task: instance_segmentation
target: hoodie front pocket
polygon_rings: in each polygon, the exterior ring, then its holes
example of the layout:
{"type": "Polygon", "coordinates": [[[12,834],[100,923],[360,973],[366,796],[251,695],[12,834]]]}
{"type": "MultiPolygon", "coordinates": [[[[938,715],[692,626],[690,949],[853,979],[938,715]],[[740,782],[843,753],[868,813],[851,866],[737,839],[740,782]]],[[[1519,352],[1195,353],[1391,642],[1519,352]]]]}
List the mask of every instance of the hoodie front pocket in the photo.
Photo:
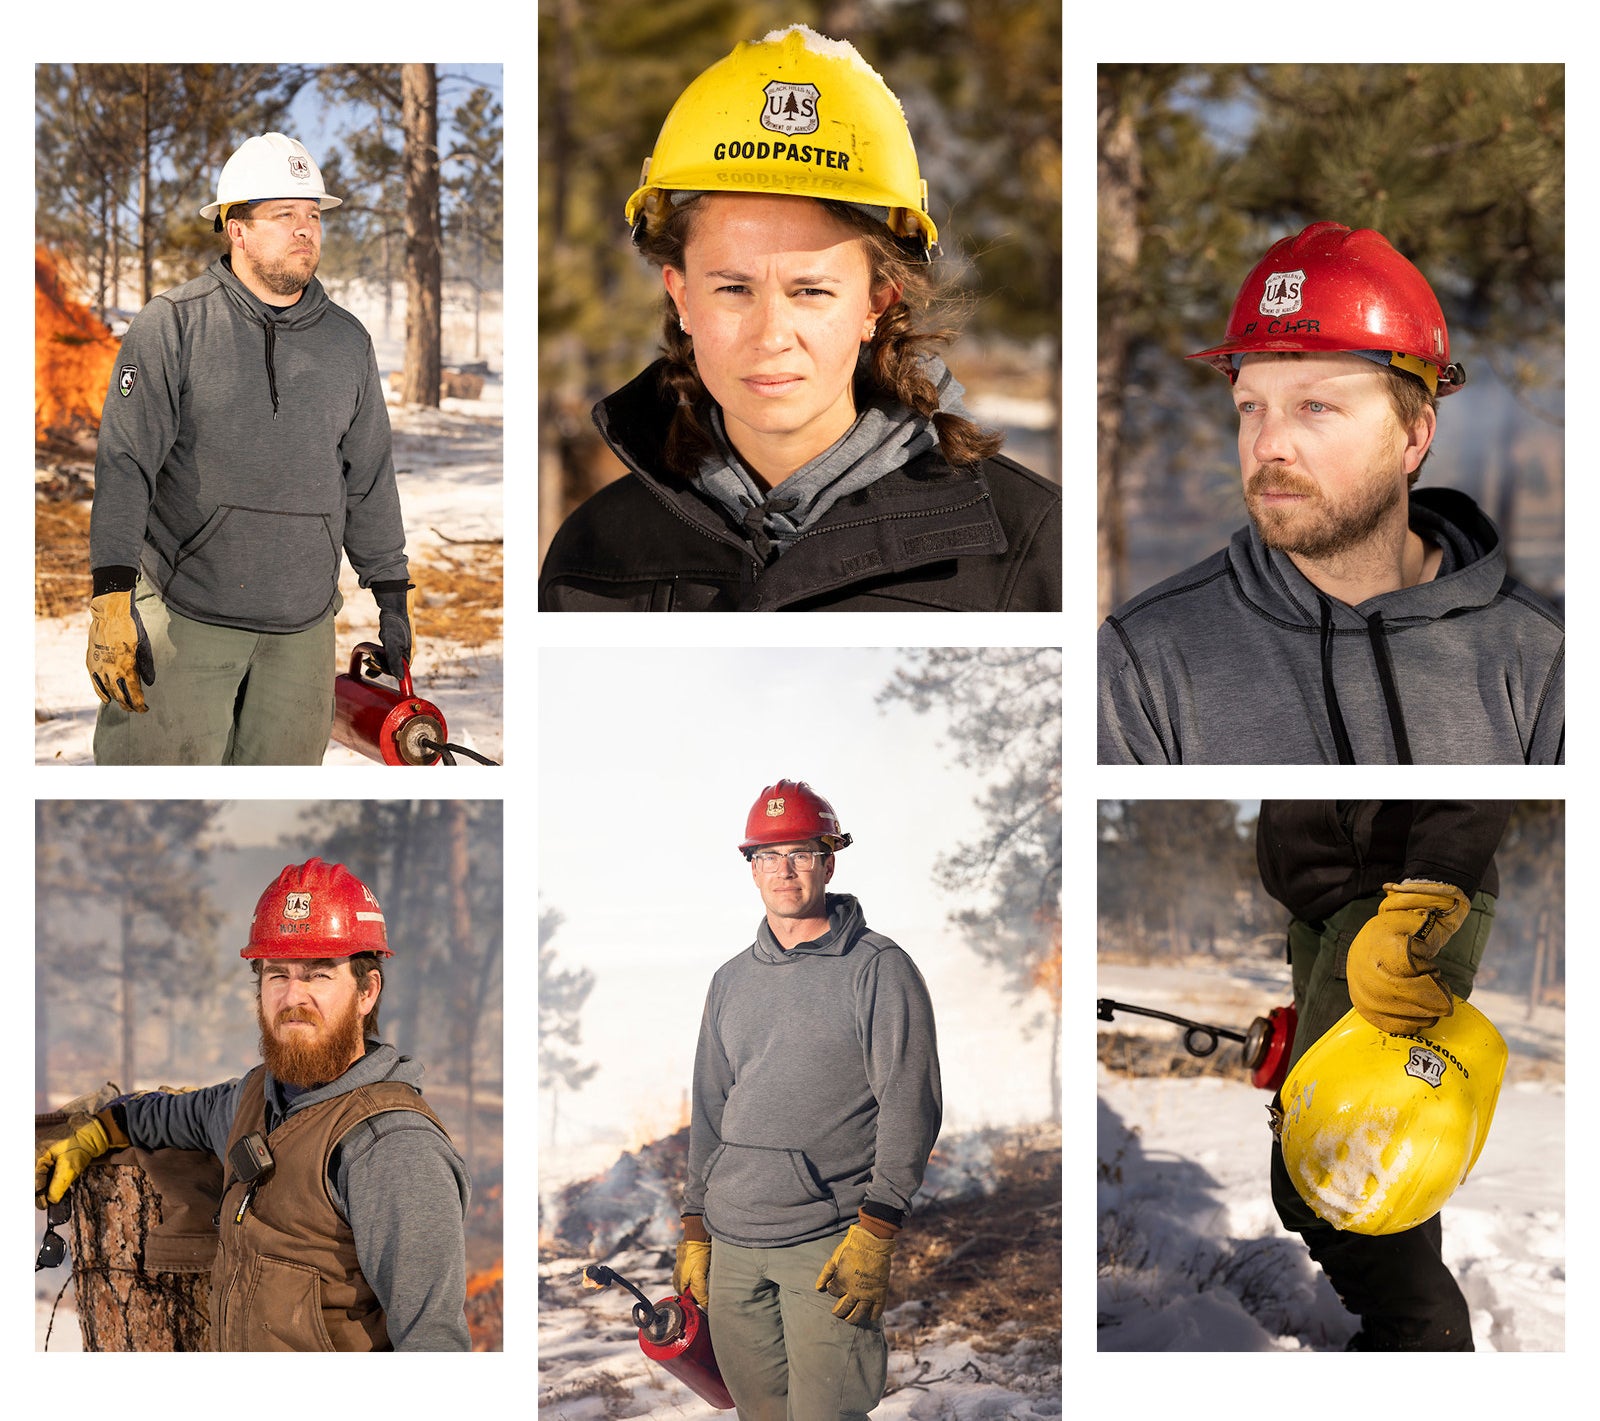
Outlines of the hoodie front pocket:
{"type": "Polygon", "coordinates": [[[171,578],[163,590],[180,610],[189,609],[201,617],[280,631],[300,630],[318,621],[330,608],[337,586],[340,554],[327,514],[287,512],[223,505],[176,551],[171,578]]]}
{"type": "Polygon", "coordinates": [[[714,1153],[708,1165],[706,1200],[707,1227],[733,1241],[770,1242],[821,1231],[838,1218],[839,1210],[831,1191],[821,1182],[811,1162],[801,1150],[725,1143],[714,1153]]]}

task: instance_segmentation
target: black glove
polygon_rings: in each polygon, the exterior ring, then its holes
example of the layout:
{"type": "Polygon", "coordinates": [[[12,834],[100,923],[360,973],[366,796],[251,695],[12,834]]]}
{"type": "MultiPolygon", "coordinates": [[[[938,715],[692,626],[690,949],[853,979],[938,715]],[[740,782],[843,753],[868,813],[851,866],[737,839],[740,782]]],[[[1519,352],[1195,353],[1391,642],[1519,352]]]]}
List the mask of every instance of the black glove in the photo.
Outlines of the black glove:
{"type": "Polygon", "coordinates": [[[409,594],[415,586],[405,579],[371,583],[371,589],[379,609],[379,635],[385,668],[397,681],[413,657],[413,641],[409,610],[409,594]]]}

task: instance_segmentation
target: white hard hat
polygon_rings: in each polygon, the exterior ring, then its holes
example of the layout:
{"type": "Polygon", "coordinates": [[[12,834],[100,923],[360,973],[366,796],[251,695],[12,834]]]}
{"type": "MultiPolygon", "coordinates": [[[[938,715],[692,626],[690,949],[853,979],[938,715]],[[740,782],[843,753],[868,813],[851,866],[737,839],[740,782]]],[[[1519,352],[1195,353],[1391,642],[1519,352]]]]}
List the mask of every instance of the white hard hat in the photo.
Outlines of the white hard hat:
{"type": "Polygon", "coordinates": [[[216,200],[200,208],[200,217],[218,219],[227,206],[270,199],[293,198],[315,198],[321,211],[341,205],[343,199],[327,194],[320,171],[303,144],[283,134],[274,132],[248,138],[232,155],[221,170],[216,200]]]}

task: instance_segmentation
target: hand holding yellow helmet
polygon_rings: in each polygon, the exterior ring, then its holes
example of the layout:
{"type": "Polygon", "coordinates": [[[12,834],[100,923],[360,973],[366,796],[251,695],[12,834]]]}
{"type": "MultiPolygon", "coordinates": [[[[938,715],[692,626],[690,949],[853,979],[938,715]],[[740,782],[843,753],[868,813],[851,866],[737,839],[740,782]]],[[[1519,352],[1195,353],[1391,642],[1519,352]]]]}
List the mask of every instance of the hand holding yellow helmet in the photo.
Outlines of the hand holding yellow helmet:
{"type": "Polygon", "coordinates": [[[1431,1028],[1402,1036],[1380,1031],[1353,1009],[1310,1047],[1289,1072],[1272,1120],[1290,1177],[1308,1207],[1333,1227],[1363,1234],[1393,1234],[1431,1219],[1471,1172],[1489,1132],[1507,1060],[1506,1042],[1485,1016],[1467,1002],[1456,999],[1452,1012],[1431,1028]]]}

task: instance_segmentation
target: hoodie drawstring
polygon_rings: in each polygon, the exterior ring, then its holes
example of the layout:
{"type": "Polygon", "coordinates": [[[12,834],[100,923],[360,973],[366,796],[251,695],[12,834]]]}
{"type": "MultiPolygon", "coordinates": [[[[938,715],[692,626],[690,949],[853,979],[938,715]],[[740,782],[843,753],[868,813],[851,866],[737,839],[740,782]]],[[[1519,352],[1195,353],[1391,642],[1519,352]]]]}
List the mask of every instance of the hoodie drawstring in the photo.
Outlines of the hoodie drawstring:
{"type": "MultiPolygon", "coordinates": [[[[1365,621],[1395,748],[1397,764],[1412,764],[1413,759],[1393,671],[1381,612],[1373,612],[1365,621]]],[[[1321,665],[1324,693],[1330,725],[1340,764],[1354,764],[1355,759],[1338,700],[1332,664],[1332,654],[1335,636],[1330,603],[1319,595],[1321,665]]]]}
{"type": "Polygon", "coordinates": [[[1381,612],[1374,612],[1367,618],[1367,627],[1393,737],[1398,764],[1412,764],[1413,760],[1393,672],[1392,664],[1387,648],[1381,612]]]}
{"type": "Polygon", "coordinates": [[[1330,725],[1340,764],[1354,764],[1355,759],[1340,708],[1332,670],[1332,652],[1334,637],[1331,608],[1326,599],[1319,595],[1320,623],[1320,647],[1323,687],[1330,725]]]}
{"type": "Polygon", "coordinates": [[[269,320],[265,324],[266,337],[265,350],[266,367],[275,420],[279,409],[279,400],[275,372],[275,350],[276,328],[275,323],[269,320]]]}

